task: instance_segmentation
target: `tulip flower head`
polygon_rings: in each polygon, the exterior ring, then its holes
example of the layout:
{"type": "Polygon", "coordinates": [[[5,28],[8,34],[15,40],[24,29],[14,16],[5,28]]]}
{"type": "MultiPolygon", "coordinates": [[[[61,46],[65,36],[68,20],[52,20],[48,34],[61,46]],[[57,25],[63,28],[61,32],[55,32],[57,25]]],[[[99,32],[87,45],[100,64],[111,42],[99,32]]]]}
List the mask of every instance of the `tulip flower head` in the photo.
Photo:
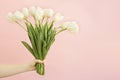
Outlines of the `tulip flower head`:
{"type": "Polygon", "coordinates": [[[20,11],[16,11],[14,14],[15,18],[19,20],[25,19],[24,18],[23,12],[22,14],[20,11]]]}
{"type": "Polygon", "coordinates": [[[29,12],[33,17],[35,14],[36,10],[37,9],[33,6],[29,8],[29,12]]]}
{"type": "Polygon", "coordinates": [[[77,23],[73,21],[74,22],[67,22],[63,23],[62,27],[63,29],[67,29],[69,31],[74,32],[78,32],[79,30],[77,23]]]}
{"type": "Polygon", "coordinates": [[[37,8],[35,13],[35,17],[37,20],[41,20],[43,17],[43,10],[41,8],[37,8]]]}
{"type": "Polygon", "coordinates": [[[52,17],[54,12],[53,11],[52,9],[45,9],[43,10],[44,12],[43,16],[48,18],[52,17]]]}
{"type": "Polygon", "coordinates": [[[11,12],[9,12],[7,16],[7,17],[9,20],[14,22],[15,21],[16,21],[14,14],[11,12]]]}
{"type": "Polygon", "coordinates": [[[58,12],[55,16],[54,21],[57,22],[61,21],[64,17],[65,16],[63,16],[59,13],[58,12]]]}
{"type": "Polygon", "coordinates": [[[29,10],[27,8],[23,8],[22,12],[25,18],[27,18],[29,15],[29,10]]]}

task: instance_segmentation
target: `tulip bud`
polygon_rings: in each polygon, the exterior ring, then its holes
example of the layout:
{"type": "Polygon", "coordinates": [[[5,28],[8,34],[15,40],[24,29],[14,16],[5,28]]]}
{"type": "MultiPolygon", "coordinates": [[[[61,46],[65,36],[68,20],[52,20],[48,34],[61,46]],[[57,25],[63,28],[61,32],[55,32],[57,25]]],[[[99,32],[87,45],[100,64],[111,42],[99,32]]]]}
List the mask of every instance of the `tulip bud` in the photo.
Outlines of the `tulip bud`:
{"type": "Polygon", "coordinates": [[[14,14],[11,12],[9,12],[7,16],[7,18],[11,21],[16,21],[14,14]]]}
{"type": "Polygon", "coordinates": [[[36,12],[35,13],[35,17],[37,20],[41,20],[43,17],[43,10],[41,8],[37,8],[36,12]]]}
{"type": "Polygon", "coordinates": [[[53,11],[52,9],[44,9],[44,11],[43,16],[48,18],[52,17],[54,12],[53,11]]]}
{"type": "Polygon", "coordinates": [[[23,8],[22,13],[23,13],[25,18],[27,18],[29,16],[29,12],[27,8],[23,8]]]}
{"type": "Polygon", "coordinates": [[[36,8],[33,6],[29,8],[29,11],[32,16],[36,15],[35,14],[36,8]]]}
{"type": "Polygon", "coordinates": [[[78,32],[79,30],[79,28],[77,24],[75,23],[77,22],[65,22],[62,26],[63,29],[67,29],[69,31],[74,32],[78,32]]]}
{"type": "Polygon", "coordinates": [[[63,16],[59,13],[58,12],[55,16],[54,21],[57,22],[61,21],[64,17],[65,16],[63,16]]]}
{"type": "Polygon", "coordinates": [[[25,19],[24,18],[24,16],[21,12],[17,11],[14,13],[15,18],[19,20],[25,19]]]}

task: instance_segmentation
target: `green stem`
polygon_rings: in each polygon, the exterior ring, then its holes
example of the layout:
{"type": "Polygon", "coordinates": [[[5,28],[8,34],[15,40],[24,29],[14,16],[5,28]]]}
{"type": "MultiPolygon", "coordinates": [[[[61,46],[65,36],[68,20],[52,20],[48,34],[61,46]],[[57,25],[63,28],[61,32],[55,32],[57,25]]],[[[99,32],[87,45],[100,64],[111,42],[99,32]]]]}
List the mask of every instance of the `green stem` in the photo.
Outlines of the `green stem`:
{"type": "Polygon", "coordinates": [[[18,22],[16,21],[17,24],[27,32],[26,28],[18,22]]]}
{"type": "Polygon", "coordinates": [[[64,29],[62,29],[55,34],[58,34],[63,31],[68,30],[66,28],[64,29]]]}
{"type": "Polygon", "coordinates": [[[36,64],[36,72],[41,75],[44,75],[45,73],[45,68],[43,67],[45,67],[44,63],[42,63],[38,64],[40,63],[36,64]]]}
{"type": "Polygon", "coordinates": [[[37,20],[35,16],[33,14],[33,18],[35,22],[35,24],[37,24],[37,20]]]}
{"type": "Polygon", "coordinates": [[[44,20],[44,17],[43,17],[40,24],[42,24],[44,20]]]}

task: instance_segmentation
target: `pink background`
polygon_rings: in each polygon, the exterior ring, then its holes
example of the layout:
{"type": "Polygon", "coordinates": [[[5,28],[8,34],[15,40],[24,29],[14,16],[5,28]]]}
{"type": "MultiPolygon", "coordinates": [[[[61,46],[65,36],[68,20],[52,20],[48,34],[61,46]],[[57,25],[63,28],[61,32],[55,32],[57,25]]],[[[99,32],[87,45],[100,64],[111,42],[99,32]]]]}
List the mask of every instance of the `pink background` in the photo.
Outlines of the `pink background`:
{"type": "Polygon", "coordinates": [[[53,8],[55,11],[60,12],[65,16],[65,20],[71,21],[73,20],[77,21],[80,27],[80,32],[76,34],[72,34],[68,32],[64,32],[56,37],[56,41],[52,47],[51,48],[46,59],[46,73],[44,77],[38,75],[35,71],[29,72],[24,73],[6,78],[4,78],[0,79],[1,80],[120,80],[120,1],[118,0],[1,0],[0,3],[0,57],[0,64],[15,64],[24,63],[32,60],[33,56],[29,53],[21,43],[22,40],[28,41],[28,38],[26,32],[19,27],[18,25],[10,23],[6,18],[7,13],[11,11],[14,11],[20,9],[24,7],[35,6],[39,6],[42,8],[53,8]]]}

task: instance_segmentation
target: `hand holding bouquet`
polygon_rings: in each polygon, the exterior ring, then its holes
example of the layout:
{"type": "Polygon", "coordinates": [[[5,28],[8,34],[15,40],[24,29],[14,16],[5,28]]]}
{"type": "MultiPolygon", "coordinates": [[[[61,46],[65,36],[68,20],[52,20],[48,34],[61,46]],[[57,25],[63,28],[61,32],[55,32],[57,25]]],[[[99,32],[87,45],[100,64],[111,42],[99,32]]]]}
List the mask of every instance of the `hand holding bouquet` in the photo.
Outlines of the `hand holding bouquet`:
{"type": "Polygon", "coordinates": [[[35,58],[35,59],[39,59],[39,60],[43,61],[43,63],[37,64],[36,65],[37,73],[41,74],[39,75],[44,75],[45,71],[45,66],[44,61],[49,50],[51,46],[55,40],[55,36],[61,32],[67,30],[73,32],[78,32],[79,29],[77,23],[73,21],[74,22],[66,22],[61,25],[57,27],[54,27],[55,22],[61,21],[63,18],[63,17],[60,13],[56,13],[54,17],[53,16],[54,13],[52,9],[42,9],[39,7],[35,8],[37,7],[30,7],[29,9],[27,8],[23,8],[22,11],[23,12],[17,11],[14,13],[10,12],[9,14],[8,12],[8,19],[9,19],[14,22],[16,23],[26,31],[28,35],[29,39],[31,43],[31,44],[26,43],[28,42],[22,41],[22,43],[29,51],[35,58]],[[30,18],[28,17],[32,17],[34,19],[34,23],[28,19],[30,18]],[[23,25],[23,23],[19,23],[22,21],[20,20],[23,20],[26,26],[25,28],[23,25]]]}

